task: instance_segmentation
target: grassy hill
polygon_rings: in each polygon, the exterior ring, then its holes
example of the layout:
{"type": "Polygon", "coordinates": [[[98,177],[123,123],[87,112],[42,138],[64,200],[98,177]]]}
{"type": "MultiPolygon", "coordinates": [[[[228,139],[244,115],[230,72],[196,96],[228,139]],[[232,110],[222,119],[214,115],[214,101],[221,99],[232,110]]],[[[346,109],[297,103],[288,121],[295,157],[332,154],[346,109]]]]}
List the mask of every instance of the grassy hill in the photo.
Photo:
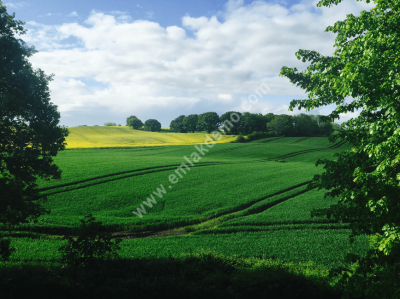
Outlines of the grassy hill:
{"type": "MultiPolygon", "coordinates": [[[[341,141],[333,144],[323,137],[278,137],[259,140],[243,144],[233,143],[221,143],[208,147],[203,145],[201,154],[198,145],[180,145],[165,147],[110,149],[81,149],[61,152],[54,161],[63,171],[61,180],[39,181],[42,194],[49,198],[43,205],[52,211],[49,215],[41,216],[39,223],[20,226],[20,232],[12,236],[12,245],[18,248],[8,263],[0,262],[0,266],[15,267],[34,265],[46,265],[54,270],[40,270],[43,281],[54,279],[51,271],[63,273],[59,263],[60,255],[58,248],[65,243],[60,236],[66,234],[75,234],[81,218],[91,212],[115,237],[122,238],[120,254],[124,261],[115,275],[126,275],[128,265],[138,278],[134,278],[133,286],[140,286],[143,293],[154,288],[160,291],[167,285],[173,286],[175,293],[179,290],[196,293],[190,285],[200,286],[201,292],[210,290],[210,283],[223,294],[219,298],[237,298],[226,296],[228,286],[237,294],[246,295],[251,285],[258,290],[266,288],[265,294],[274,294],[264,281],[271,279],[280,291],[270,298],[294,298],[292,292],[286,297],[280,297],[283,291],[305,287],[309,281],[321,283],[328,289],[327,273],[330,268],[343,265],[343,258],[347,251],[363,255],[369,247],[367,239],[360,235],[351,245],[348,238],[350,231],[347,223],[337,223],[331,219],[310,217],[311,209],[328,207],[336,202],[335,198],[323,198],[324,190],[306,190],[307,183],[318,173],[322,173],[322,166],[315,167],[316,159],[333,158],[334,153],[350,149],[350,145],[341,141]],[[155,276],[162,276],[164,281],[152,282],[155,276]],[[231,269],[226,273],[217,272],[227,267],[231,269]],[[171,182],[171,174],[176,178],[171,182]]],[[[340,298],[320,294],[314,284],[304,298],[340,298]]],[[[93,128],[94,132],[112,132],[119,129],[124,133],[128,128],[93,128]]],[[[105,287],[106,283],[90,281],[98,290],[105,287]]],[[[83,136],[93,136],[89,128],[82,128],[83,136]]],[[[76,285],[75,279],[68,276],[69,284],[76,285]]]]}
{"type": "MultiPolygon", "coordinates": [[[[80,127],[68,127],[70,134],[66,139],[67,149],[82,148],[99,148],[122,147],[141,147],[154,146],[177,145],[199,144],[204,143],[205,138],[205,134],[201,133],[180,133],[158,132],[151,132],[139,130],[134,130],[126,126],[103,127],[101,126],[84,126],[80,127]]],[[[229,135],[223,137],[216,143],[225,143],[235,140],[237,136],[229,135]]]]}

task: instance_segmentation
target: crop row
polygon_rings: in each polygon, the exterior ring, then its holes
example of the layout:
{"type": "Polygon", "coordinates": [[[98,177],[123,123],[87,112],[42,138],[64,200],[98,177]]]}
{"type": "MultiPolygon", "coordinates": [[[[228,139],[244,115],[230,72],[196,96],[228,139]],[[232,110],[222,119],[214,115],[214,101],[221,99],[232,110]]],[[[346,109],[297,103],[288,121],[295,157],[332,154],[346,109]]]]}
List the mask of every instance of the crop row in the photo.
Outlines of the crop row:
{"type": "MultiPolygon", "coordinates": [[[[78,218],[90,212],[107,226],[114,227],[140,229],[152,227],[175,227],[179,225],[191,225],[223,215],[245,209],[271,196],[281,192],[288,191],[294,186],[307,183],[306,178],[311,179],[316,170],[314,166],[301,163],[287,165],[277,164],[273,162],[249,163],[214,165],[203,167],[184,168],[186,174],[179,172],[182,176],[177,184],[173,185],[168,180],[169,174],[176,174],[175,169],[167,171],[150,173],[100,183],[90,186],[47,196],[48,200],[44,205],[53,212],[49,215],[44,216],[37,226],[66,227],[72,227],[79,223],[78,218]],[[153,194],[156,203],[151,209],[142,203],[162,184],[166,191],[161,198],[153,194]],[[142,206],[147,210],[141,219],[132,213],[142,206]]],[[[261,206],[269,203],[263,202],[261,206]]]]}
{"type": "Polygon", "coordinates": [[[199,230],[191,233],[191,235],[219,234],[223,234],[243,232],[265,232],[279,230],[302,230],[306,229],[321,230],[321,229],[326,230],[336,230],[349,229],[350,225],[346,223],[318,223],[308,222],[310,223],[292,224],[287,224],[261,225],[248,225],[246,224],[242,226],[220,226],[215,228],[199,230]]]}
{"type": "Polygon", "coordinates": [[[346,143],[345,139],[344,141],[341,141],[327,148],[320,148],[310,149],[294,152],[271,158],[265,160],[278,159],[283,159],[293,157],[299,155],[313,152],[318,151],[323,151],[335,149],[340,147],[346,143]]]}
{"type": "Polygon", "coordinates": [[[333,218],[329,221],[326,217],[315,217],[311,218],[310,214],[312,209],[319,209],[326,208],[333,204],[337,204],[337,199],[327,198],[323,198],[325,190],[318,190],[314,189],[305,193],[298,195],[271,207],[263,212],[224,222],[221,226],[227,227],[228,226],[259,225],[267,225],[286,224],[303,223],[334,222],[333,218]]]}
{"type": "MultiPolygon", "coordinates": [[[[123,240],[120,244],[121,248],[119,252],[122,258],[143,258],[156,257],[160,258],[171,256],[178,257],[183,253],[195,252],[201,249],[210,250],[226,256],[253,257],[262,257],[266,259],[277,259],[290,262],[304,262],[313,261],[319,264],[331,267],[343,265],[343,258],[347,250],[356,254],[364,255],[369,247],[368,239],[364,236],[357,236],[354,243],[350,245],[349,238],[350,230],[314,229],[300,229],[298,230],[280,230],[261,232],[240,232],[228,234],[217,234],[180,236],[123,240]]],[[[56,261],[61,257],[57,249],[66,241],[58,240],[44,239],[12,238],[11,247],[16,247],[17,251],[11,256],[11,262],[25,261],[43,263],[51,261],[56,261]]]]}

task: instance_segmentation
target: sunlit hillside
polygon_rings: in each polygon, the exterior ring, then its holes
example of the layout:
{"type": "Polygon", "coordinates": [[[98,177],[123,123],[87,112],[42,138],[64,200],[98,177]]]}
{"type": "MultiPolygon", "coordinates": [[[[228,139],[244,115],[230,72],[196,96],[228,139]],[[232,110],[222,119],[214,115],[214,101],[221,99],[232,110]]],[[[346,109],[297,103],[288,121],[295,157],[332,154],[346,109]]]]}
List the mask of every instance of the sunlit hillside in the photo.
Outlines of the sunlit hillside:
{"type": "MultiPolygon", "coordinates": [[[[202,133],[167,133],[151,132],[138,130],[134,130],[126,126],[104,127],[98,126],[70,127],[68,129],[70,133],[66,139],[67,149],[78,148],[90,148],[113,147],[136,147],[153,146],[176,145],[180,145],[201,144],[205,142],[206,136],[202,133]]],[[[235,140],[237,136],[233,135],[228,136],[222,136],[221,140],[215,142],[217,143],[225,143],[235,140]]]]}

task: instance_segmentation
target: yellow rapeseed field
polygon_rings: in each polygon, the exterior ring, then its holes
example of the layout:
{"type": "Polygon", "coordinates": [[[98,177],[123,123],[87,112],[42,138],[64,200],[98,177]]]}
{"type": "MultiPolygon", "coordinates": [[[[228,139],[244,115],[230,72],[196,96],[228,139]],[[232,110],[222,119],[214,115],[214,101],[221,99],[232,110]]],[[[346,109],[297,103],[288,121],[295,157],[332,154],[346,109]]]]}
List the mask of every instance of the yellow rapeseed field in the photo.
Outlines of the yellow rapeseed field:
{"type": "MultiPolygon", "coordinates": [[[[95,126],[85,126],[83,127],[67,127],[70,133],[68,137],[66,137],[66,149],[79,148],[126,147],[164,146],[167,145],[180,145],[201,144],[205,143],[206,135],[202,133],[171,133],[151,132],[138,130],[134,130],[126,126],[111,126],[107,127],[95,126]]],[[[224,143],[232,141],[236,139],[237,135],[222,135],[221,140],[215,142],[218,143],[224,143]]]]}

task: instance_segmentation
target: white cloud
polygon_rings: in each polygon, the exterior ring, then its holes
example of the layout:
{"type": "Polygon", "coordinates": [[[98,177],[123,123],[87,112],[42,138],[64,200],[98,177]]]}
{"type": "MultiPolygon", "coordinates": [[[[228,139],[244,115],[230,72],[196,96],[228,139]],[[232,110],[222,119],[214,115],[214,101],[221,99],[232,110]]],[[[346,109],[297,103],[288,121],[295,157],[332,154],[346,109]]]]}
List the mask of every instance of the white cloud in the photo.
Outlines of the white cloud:
{"type": "Polygon", "coordinates": [[[302,72],[311,62],[304,63],[296,58],[295,53],[300,49],[314,50],[322,54],[331,56],[335,50],[333,46],[336,34],[323,32],[327,26],[333,26],[336,21],[345,19],[347,14],[359,15],[361,10],[370,10],[375,4],[366,4],[355,0],[343,2],[336,6],[317,8],[318,0],[304,1],[287,9],[281,5],[255,1],[245,7],[240,0],[227,2],[222,23],[215,16],[194,18],[187,16],[182,17],[182,24],[165,28],[154,22],[146,20],[129,21],[129,15],[123,12],[102,13],[94,10],[83,24],[69,23],[53,26],[27,22],[29,33],[20,37],[41,51],[30,58],[34,67],[39,67],[48,74],[55,73],[57,78],[50,84],[52,100],[58,106],[62,114],[68,111],[103,108],[125,115],[128,111],[160,118],[164,127],[179,114],[201,113],[209,111],[223,112],[240,108],[246,98],[240,95],[253,93],[261,82],[265,82],[269,88],[262,100],[252,106],[251,112],[297,114],[303,111],[296,110],[292,113],[287,111],[289,103],[277,103],[271,100],[275,96],[292,96],[299,99],[307,97],[306,91],[292,84],[287,77],[278,77],[282,66],[295,67],[302,72]],[[194,30],[194,37],[187,37],[185,29],[194,30]],[[65,42],[68,37],[77,40],[71,45],[71,39],[65,42]],[[97,82],[97,88],[91,88],[93,82],[97,82]],[[91,78],[91,82],[79,78],[91,78]]]}
{"type": "Polygon", "coordinates": [[[207,24],[208,20],[208,18],[207,17],[191,18],[190,16],[186,16],[182,18],[182,22],[183,26],[187,27],[194,30],[200,29],[202,27],[207,24]]]}
{"type": "Polygon", "coordinates": [[[78,15],[79,14],[75,11],[71,12],[68,16],[71,17],[77,17],[78,15]]]}
{"type": "Polygon", "coordinates": [[[228,102],[232,100],[232,95],[228,94],[218,94],[218,99],[227,101],[228,102]]]}
{"type": "Polygon", "coordinates": [[[25,2],[21,2],[15,3],[7,2],[3,4],[8,8],[11,8],[16,9],[20,8],[28,4],[25,2]]]}
{"type": "Polygon", "coordinates": [[[138,4],[137,5],[138,8],[142,8],[144,7],[138,4]]]}
{"type": "Polygon", "coordinates": [[[47,13],[46,16],[52,16],[52,13],[47,13]]]}

